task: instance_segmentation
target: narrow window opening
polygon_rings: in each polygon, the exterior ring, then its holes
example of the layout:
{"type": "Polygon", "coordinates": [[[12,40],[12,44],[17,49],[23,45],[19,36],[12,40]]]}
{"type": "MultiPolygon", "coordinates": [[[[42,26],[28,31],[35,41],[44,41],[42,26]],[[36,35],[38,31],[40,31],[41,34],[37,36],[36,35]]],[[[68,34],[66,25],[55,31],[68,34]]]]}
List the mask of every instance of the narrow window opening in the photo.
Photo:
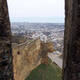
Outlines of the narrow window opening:
{"type": "MultiPolygon", "coordinates": [[[[63,57],[64,33],[64,26],[65,20],[64,22],[65,14],[64,8],[65,4],[64,5],[64,0],[25,0],[14,0],[14,2],[10,0],[8,0],[9,13],[10,17],[11,24],[12,36],[12,44],[13,54],[13,63],[15,63],[14,68],[15,66],[16,71],[21,71],[18,69],[22,69],[21,75],[18,75],[20,74],[16,72],[14,75],[16,76],[15,79],[16,80],[24,78],[24,79],[29,80],[30,80],[30,77],[33,80],[40,80],[38,79],[43,80],[62,80],[62,67],[63,57]],[[30,70],[30,74],[26,74],[29,73],[24,67],[29,68],[30,70]],[[20,55],[20,51],[24,52],[22,53],[24,54],[20,55]],[[17,54],[14,53],[16,53],[21,56],[14,56],[17,54]],[[17,63],[18,62],[20,64],[19,67],[17,63]],[[25,76],[23,78],[23,75],[27,75],[25,76]],[[18,52],[15,51],[19,50],[18,51],[18,52]],[[17,64],[17,68],[16,66],[17,64]],[[18,48],[19,47],[21,48],[18,48]],[[26,73],[23,73],[24,72],[26,73]],[[17,60],[17,62],[16,61],[17,60]]],[[[80,1],[78,0],[79,5],[80,5],[80,1]]],[[[80,12],[79,9],[78,11],[80,12]]]]}

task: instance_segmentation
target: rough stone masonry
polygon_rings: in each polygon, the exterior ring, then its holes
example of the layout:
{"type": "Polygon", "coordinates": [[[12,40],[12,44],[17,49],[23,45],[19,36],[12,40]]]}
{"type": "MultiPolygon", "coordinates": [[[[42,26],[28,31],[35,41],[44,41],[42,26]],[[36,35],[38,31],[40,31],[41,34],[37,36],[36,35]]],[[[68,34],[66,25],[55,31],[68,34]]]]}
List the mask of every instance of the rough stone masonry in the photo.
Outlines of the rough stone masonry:
{"type": "Polygon", "coordinates": [[[64,58],[63,61],[64,59],[63,72],[63,80],[80,80],[80,0],[65,0],[65,16],[66,14],[65,23],[65,28],[64,43],[64,58]]]}
{"type": "Polygon", "coordinates": [[[8,0],[0,0],[0,80],[13,80],[13,70],[12,66],[13,68],[12,63],[12,55],[11,42],[11,33],[10,24],[8,12],[7,1],[8,0]]]}

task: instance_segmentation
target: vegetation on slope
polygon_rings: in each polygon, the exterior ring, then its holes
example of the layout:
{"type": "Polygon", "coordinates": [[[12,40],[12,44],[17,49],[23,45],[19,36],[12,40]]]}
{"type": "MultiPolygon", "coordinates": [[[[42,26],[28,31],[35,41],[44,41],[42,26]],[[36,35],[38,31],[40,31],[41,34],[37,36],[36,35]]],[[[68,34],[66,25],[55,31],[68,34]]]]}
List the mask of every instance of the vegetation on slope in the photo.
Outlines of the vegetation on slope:
{"type": "Polygon", "coordinates": [[[34,69],[26,80],[62,80],[61,77],[61,70],[54,62],[53,64],[49,58],[49,64],[47,65],[43,64],[39,65],[36,69],[34,69]]]}

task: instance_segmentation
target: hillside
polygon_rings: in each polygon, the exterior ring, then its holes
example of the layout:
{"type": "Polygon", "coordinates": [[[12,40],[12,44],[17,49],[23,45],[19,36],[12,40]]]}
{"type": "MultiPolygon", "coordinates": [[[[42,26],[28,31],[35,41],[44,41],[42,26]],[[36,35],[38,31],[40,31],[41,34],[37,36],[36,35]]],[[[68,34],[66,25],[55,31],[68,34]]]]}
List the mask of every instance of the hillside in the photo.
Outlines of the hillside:
{"type": "Polygon", "coordinates": [[[55,63],[51,63],[50,59],[49,61],[49,64],[47,65],[43,64],[39,65],[36,69],[34,69],[26,80],[62,80],[61,77],[61,70],[55,63]]]}

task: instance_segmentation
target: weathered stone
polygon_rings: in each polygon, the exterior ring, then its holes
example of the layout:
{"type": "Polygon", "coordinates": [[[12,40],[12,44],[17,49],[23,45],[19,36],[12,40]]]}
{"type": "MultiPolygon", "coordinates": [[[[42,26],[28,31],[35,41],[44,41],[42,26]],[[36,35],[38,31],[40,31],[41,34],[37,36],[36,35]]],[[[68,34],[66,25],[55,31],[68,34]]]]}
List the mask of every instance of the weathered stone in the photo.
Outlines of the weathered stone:
{"type": "Polygon", "coordinates": [[[12,56],[11,43],[11,36],[10,23],[8,13],[7,0],[0,0],[0,80],[13,80],[13,71],[12,60],[12,56]]]}
{"type": "Polygon", "coordinates": [[[41,47],[41,43],[40,39],[35,39],[37,40],[33,40],[31,43],[27,44],[22,44],[21,46],[21,44],[14,47],[13,48],[13,64],[14,78],[16,80],[25,80],[25,78],[27,78],[31,71],[39,65],[41,64],[41,59],[40,55],[41,47]]]}
{"type": "Polygon", "coordinates": [[[65,23],[65,28],[64,43],[64,58],[63,61],[64,59],[63,72],[63,80],[80,80],[80,79],[77,73],[80,73],[80,0],[65,0],[65,16],[66,14],[65,23]]]}
{"type": "Polygon", "coordinates": [[[51,42],[47,42],[47,43],[42,42],[41,45],[41,56],[42,58],[41,63],[44,64],[48,64],[48,53],[50,53],[54,51],[54,48],[52,43],[51,42]]]}

